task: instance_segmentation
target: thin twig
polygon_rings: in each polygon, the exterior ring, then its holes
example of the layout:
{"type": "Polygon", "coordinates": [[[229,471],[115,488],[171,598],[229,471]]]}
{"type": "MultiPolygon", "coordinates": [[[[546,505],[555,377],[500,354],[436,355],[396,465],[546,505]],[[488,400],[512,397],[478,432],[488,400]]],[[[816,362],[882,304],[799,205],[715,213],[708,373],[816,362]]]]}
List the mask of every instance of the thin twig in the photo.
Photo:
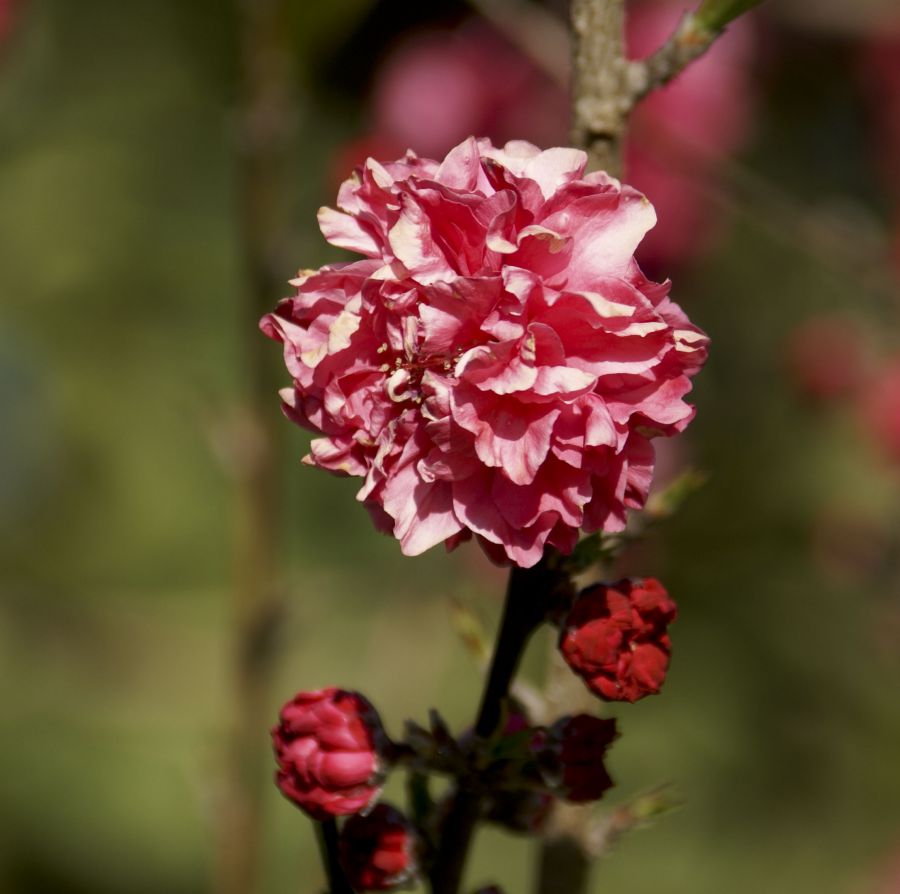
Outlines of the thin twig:
{"type": "MultiPolygon", "coordinates": [[[[621,14],[605,4],[599,5],[588,0],[572,0],[572,23],[575,40],[575,86],[573,143],[589,149],[595,143],[593,168],[615,170],[616,144],[620,142],[629,113],[638,102],[652,91],[670,82],[695,60],[705,53],[723,32],[704,27],[695,13],[686,14],[667,41],[646,59],[626,61],[622,41],[616,35],[622,32],[621,14]]],[[[564,24],[554,15],[533,2],[513,0],[469,0],[469,5],[499,30],[540,68],[563,87],[570,82],[564,59],[568,39],[564,24]]]]}
{"type": "Polygon", "coordinates": [[[722,32],[714,32],[700,26],[694,13],[689,13],[681,19],[676,29],[664,44],[646,59],[629,62],[627,67],[630,102],[632,106],[652,91],[669,83],[690,64],[706,52],[722,32]]]}

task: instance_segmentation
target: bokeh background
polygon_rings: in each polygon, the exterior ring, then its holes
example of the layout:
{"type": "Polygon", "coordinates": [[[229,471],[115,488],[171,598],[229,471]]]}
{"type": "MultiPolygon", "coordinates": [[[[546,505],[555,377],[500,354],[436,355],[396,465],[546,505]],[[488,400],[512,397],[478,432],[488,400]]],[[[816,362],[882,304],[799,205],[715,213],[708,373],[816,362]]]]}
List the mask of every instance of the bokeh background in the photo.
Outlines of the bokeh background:
{"type": "MultiPolygon", "coordinates": [[[[254,330],[255,311],[284,295],[293,272],[337,258],[315,231],[315,210],[365,154],[440,153],[471,132],[552,144],[566,141],[565,3],[344,0],[286,2],[274,34],[254,38],[249,15],[223,0],[0,0],[0,820],[0,890],[9,894],[183,894],[239,890],[223,820],[242,791],[249,800],[247,842],[259,841],[257,881],[251,892],[317,891],[322,881],[310,826],[271,786],[267,730],[279,703],[298,689],[334,683],[366,691],[394,732],[435,704],[457,729],[473,717],[481,672],[453,631],[451,598],[466,604],[489,628],[496,619],[504,577],[469,547],[410,560],[371,527],[348,482],[300,466],[308,437],[278,416],[279,351],[254,330]],[[258,69],[276,104],[248,125],[246,104],[258,69]],[[262,462],[276,488],[260,500],[247,467],[262,462]],[[266,660],[240,663],[249,633],[266,660]],[[277,142],[279,164],[266,168],[266,139],[277,142]]],[[[661,225],[642,256],[653,273],[674,278],[674,296],[712,337],[712,355],[694,391],[700,413],[687,436],[664,451],[664,478],[690,467],[705,471],[708,483],[623,563],[627,570],[661,577],[680,604],[673,669],[663,696],[617,711],[624,734],[611,752],[612,806],[668,782],[684,806],[623,840],[597,867],[595,890],[648,894],[897,894],[900,890],[900,127],[900,19],[893,1],[773,0],[727,36],[710,57],[636,115],[626,174],[658,204],[661,225]]],[[[467,887],[494,881],[524,893],[534,853],[530,842],[487,827],[479,835],[467,887]]],[[[632,5],[629,38],[634,54],[651,50],[680,8],[632,5]]],[[[539,681],[548,642],[535,642],[525,672],[539,681]]]]}

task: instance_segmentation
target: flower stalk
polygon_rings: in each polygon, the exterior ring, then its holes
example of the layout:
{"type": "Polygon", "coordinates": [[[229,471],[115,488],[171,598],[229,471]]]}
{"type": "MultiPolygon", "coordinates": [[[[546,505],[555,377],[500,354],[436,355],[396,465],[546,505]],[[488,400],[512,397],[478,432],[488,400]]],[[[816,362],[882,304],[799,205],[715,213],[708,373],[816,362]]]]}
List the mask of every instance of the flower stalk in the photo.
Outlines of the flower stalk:
{"type": "MultiPolygon", "coordinates": [[[[485,739],[494,734],[500,725],[504,703],[508,697],[511,684],[529,639],[545,618],[552,603],[552,594],[561,581],[558,574],[549,568],[545,559],[531,569],[511,568],[497,641],[474,728],[477,737],[485,739]]],[[[456,894],[459,888],[472,835],[481,810],[482,796],[473,779],[461,779],[442,830],[441,841],[431,872],[432,894],[456,894]]]]}
{"type": "Polygon", "coordinates": [[[327,820],[314,823],[322,857],[322,862],[325,869],[328,883],[327,894],[356,894],[347,880],[339,861],[338,832],[336,821],[332,818],[327,820]]]}

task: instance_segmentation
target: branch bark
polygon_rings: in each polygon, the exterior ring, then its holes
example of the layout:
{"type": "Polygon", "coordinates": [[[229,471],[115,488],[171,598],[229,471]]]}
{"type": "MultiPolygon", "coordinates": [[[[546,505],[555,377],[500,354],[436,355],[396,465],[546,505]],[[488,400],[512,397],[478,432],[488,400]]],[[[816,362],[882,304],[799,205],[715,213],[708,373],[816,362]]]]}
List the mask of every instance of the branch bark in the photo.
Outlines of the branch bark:
{"type": "Polygon", "coordinates": [[[652,91],[669,83],[689,65],[707,51],[722,32],[712,31],[701,24],[696,13],[689,13],[682,18],[674,32],[661,47],[645,59],[628,63],[628,83],[632,106],[652,91]]]}
{"type": "Polygon", "coordinates": [[[571,0],[571,24],[573,40],[573,99],[572,144],[588,151],[589,160],[588,167],[592,170],[605,170],[616,177],[621,171],[622,141],[626,120],[632,104],[632,94],[628,84],[628,68],[624,52],[624,0],[571,0]]]}

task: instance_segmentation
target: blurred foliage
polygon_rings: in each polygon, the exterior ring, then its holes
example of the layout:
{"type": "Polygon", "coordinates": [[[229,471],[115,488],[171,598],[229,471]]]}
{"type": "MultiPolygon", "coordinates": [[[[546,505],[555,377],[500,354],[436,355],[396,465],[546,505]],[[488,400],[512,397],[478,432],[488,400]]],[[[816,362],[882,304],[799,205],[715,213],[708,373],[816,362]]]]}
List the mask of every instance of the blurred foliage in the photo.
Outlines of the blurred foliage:
{"type": "MultiPolygon", "coordinates": [[[[234,182],[235,19],[230,5],[212,0],[30,1],[0,59],[0,561],[0,730],[0,891],[12,894],[128,894],[209,891],[228,704],[232,489],[226,457],[243,372],[238,302],[242,283],[234,182]]],[[[880,861],[900,846],[900,634],[887,621],[898,609],[898,568],[889,549],[863,565],[841,548],[862,529],[866,556],[896,534],[898,481],[860,440],[850,411],[820,412],[800,401],[785,379],[780,349],[792,326],[813,312],[836,309],[858,316],[896,348],[896,296],[848,251],[824,255],[805,234],[830,224],[836,211],[877,230],[887,213],[868,155],[864,106],[853,85],[851,38],[812,36],[795,26],[773,39],[756,142],[745,164],[806,214],[801,224],[737,183],[728,233],[711,257],[676,280],[677,297],[714,339],[710,365],[697,381],[698,416],[689,439],[690,464],[709,473],[709,483],[624,560],[621,571],[661,576],[681,604],[674,669],[665,695],[620,712],[623,735],[611,753],[615,803],[626,803],[655,784],[671,782],[686,806],[622,843],[598,868],[596,890],[691,894],[863,894],[873,891],[880,861]],[[842,519],[844,535],[822,553],[815,533],[828,513],[842,519]]],[[[286,424],[284,575],[290,602],[271,708],[295,690],[332,683],[364,689],[396,733],[407,715],[423,720],[432,704],[459,729],[472,717],[480,672],[452,632],[452,596],[493,623],[504,579],[470,548],[402,560],[394,543],[376,534],[353,498],[355,484],[299,468],[306,437],[286,424]]],[[[364,84],[393,34],[427,16],[461,17],[462,6],[333,0],[292,4],[291,30],[298,64],[294,177],[290,183],[295,267],[329,260],[314,226],[314,209],[330,195],[330,158],[361,127],[364,84]]],[[[314,890],[320,876],[309,827],[270,787],[267,791],[264,891],[314,890]]],[[[487,829],[478,839],[470,882],[502,881],[511,894],[525,891],[530,844],[487,829]]],[[[548,642],[538,642],[525,665],[538,679],[548,642]]],[[[260,730],[260,776],[269,778],[267,730],[260,730]]]]}

